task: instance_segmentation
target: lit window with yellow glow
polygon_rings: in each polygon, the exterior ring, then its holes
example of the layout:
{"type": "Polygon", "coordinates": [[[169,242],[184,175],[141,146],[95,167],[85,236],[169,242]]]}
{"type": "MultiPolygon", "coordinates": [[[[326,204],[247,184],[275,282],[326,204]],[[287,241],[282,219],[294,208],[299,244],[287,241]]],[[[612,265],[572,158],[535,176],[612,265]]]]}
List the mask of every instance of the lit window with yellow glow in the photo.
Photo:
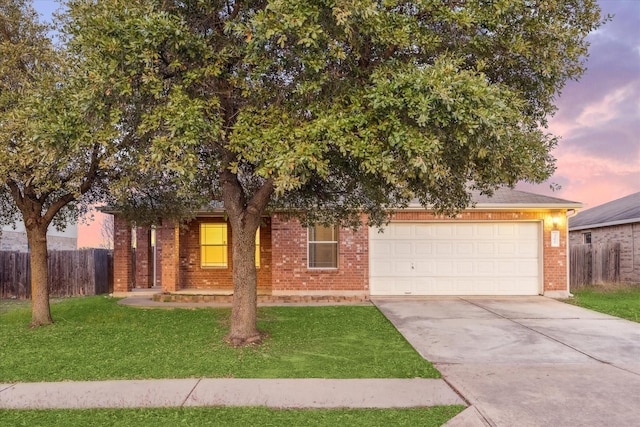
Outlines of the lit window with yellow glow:
{"type": "Polygon", "coordinates": [[[200,227],[201,261],[201,267],[228,267],[227,246],[227,223],[203,223],[200,227]]]}
{"type": "Polygon", "coordinates": [[[260,228],[258,228],[256,232],[255,245],[256,246],[255,253],[255,265],[258,269],[260,266],[260,228]]]}

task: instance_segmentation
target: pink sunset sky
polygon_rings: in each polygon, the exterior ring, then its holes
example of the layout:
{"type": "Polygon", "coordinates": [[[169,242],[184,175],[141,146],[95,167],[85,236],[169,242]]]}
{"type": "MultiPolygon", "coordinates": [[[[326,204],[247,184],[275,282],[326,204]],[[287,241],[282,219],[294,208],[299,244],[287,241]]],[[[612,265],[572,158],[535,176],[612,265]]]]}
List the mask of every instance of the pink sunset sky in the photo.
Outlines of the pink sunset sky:
{"type": "Polygon", "coordinates": [[[557,102],[558,110],[555,116],[550,120],[549,131],[561,138],[558,146],[553,153],[557,160],[557,170],[548,183],[537,185],[519,184],[518,189],[549,195],[583,203],[586,209],[640,191],[640,0],[600,0],[599,3],[605,14],[613,15],[612,20],[590,35],[590,55],[586,63],[587,71],[579,82],[568,82],[557,102]],[[552,191],[548,188],[551,183],[560,184],[561,190],[552,191]]]}
{"type": "MultiPolygon", "coordinates": [[[[558,112],[549,122],[549,131],[561,138],[558,146],[553,153],[557,160],[557,169],[553,177],[546,183],[537,185],[519,184],[518,189],[562,198],[583,203],[588,208],[640,191],[640,0],[598,0],[603,12],[613,16],[611,21],[589,36],[590,55],[586,63],[587,71],[579,82],[569,81],[557,100],[558,112]],[[550,188],[551,183],[562,187],[554,192],[550,188]]],[[[100,225],[102,214],[96,212],[94,222],[78,225],[78,247],[99,246],[101,242],[100,225]]],[[[34,0],[34,6],[47,20],[59,4],[51,0],[34,0]]]]}

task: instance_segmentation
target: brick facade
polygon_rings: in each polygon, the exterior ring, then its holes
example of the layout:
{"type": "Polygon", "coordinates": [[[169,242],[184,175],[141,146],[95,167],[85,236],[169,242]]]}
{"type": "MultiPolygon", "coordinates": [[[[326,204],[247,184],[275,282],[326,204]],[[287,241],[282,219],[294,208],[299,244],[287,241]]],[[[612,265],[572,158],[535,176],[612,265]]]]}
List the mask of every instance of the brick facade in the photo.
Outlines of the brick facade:
{"type": "MultiPolygon", "coordinates": [[[[223,293],[232,293],[233,289],[232,271],[233,267],[233,255],[231,245],[233,231],[229,223],[227,228],[228,254],[228,262],[227,267],[201,267],[200,238],[200,223],[219,223],[224,222],[224,218],[196,218],[179,232],[179,261],[180,281],[178,289],[204,289],[216,291],[223,293]]],[[[271,259],[271,218],[264,218],[260,231],[260,265],[258,269],[258,293],[265,294],[270,293],[271,287],[272,264],[271,259]]],[[[163,269],[163,277],[167,270],[163,269]]],[[[163,253],[167,249],[163,247],[163,253]]]]}
{"type": "Polygon", "coordinates": [[[591,233],[591,243],[594,244],[611,242],[612,243],[616,242],[620,243],[620,280],[624,282],[636,283],[640,283],[640,222],[626,224],[572,231],[570,233],[570,245],[584,244],[584,233],[591,233]]]}
{"type": "Polygon", "coordinates": [[[338,233],[338,269],[308,269],[307,228],[302,227],[296,219],[286,220],[275,215],[272,220],[273,248],[273,278],[272,293],[277,294],[341,294],[364,295],[368,294],[368,228],[362,227],[356,231],[341,228],[338,233]]]}
{"type": "Polygon", "coordinates": [[[182,288],[181,282],[180,259],[180,229],[174,222],[164,221],[162,225],[157,230],[158,234],[158,238],[162,243],[161,265],[162,275],[162,280],[161,284],[162,288],[165,292],[174,292],[182,288]]]}
{"type": "Polygon", "coordinates": [[[132,256],[131,248],[132,246],[132,232],[131,227],[128,222],[119,216],[115,214],[114,219],[114,292],[128,292],[133,288],[134,282],[132,256]]]}
{"type": "MultiPolygon", "coordinates": [[[[261,227],[260,267],[258,271],[258,293],[266,295],[358,295],[365,296],[369,294],[369,259],[368,228],[364,226],[357,230],[340,229],[338,235],[338,269],[308,269],[307,229],[294,219],[287,219],[276,214],[269,218],[265,218],[261,227]]],[[[231,293],[233,289],[232,275],[233,261],[232,251],[229,244],[227,268],[201,268],[199,233],[201,222],[223,222],[223,217],[213,218],[195,218],[182,229],[171,223],[165,223],[157,231],[157,245],[163,248],[158,258],[161,265],[162,287],[165,293],[188,289],[224,294],[231,293]]],[[[397,221],[536,221],[542,224],[542,265],[543,287],[545,293],[568,292],[568,271],[566,210],[526,211],[466,211],[454,218],[434,216],[430,211],[401,211],[392,218],[397,221]],[[554,228],[560,232],[560,247],[551,247],[551,232],[554,228]],[[553,218],[558,218],[558,222],[554,225],[553,218]]],[[[118,241],[127,239],[126,230],[121,230],[122,224],[115,220],[115,290],[125,289],[124,283],[132,281],[125,276],[131,272],[122,253],[123,243],[118,241]]],[[[232,238],[232,229],[228,226],[228,243],[232,238]]],[[[132,233],[129,228],[129,242],[132,233]]]]}

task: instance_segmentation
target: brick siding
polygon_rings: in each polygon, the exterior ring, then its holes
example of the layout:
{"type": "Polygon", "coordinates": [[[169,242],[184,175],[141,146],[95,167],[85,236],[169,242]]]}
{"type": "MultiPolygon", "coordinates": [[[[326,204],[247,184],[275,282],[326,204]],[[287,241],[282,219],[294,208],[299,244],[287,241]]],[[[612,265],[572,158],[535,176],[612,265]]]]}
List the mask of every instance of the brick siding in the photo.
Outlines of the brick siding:
{"type": "MultiPolygon", "coordinates": [[[[204,289],[230,293],[233,289],[232,268],[233,270],[232,230],[229,224],[227,228],[228,254],[228,262],[227,267],[201,267],[200,236],[200,223],[220,223],[225,222],[223,218],[196,218],[180,231],[179,236],[180,248],[179,252],[180,280],[178,289],[204,289]]],[[[271,292],[271,235],[270,218],[264,218],[260,231],[260,266],[258,270],[258,292],[263,294],[271,292]]],[[[163,269],[163,275],[167,271],[163,269]]]]}
{"type": "MultiPolygon", "coordinates": [[[[258,271],[258,292],[262,294],[285,295],[369,295],[369,261],[368,228],[364,226],[356,230],[340,229],[339,234],[338,269],[308,269],[307,229],[296,220],[282,217],[277,214],[270,218],[265,218],[261,227],[261,265],[258,271]]],[[[223,218],[197,218],[181,229],[168,222],[158,229],[157,245],[163,249],[158,257],[161,268],[163,290],[171,292],[183,289],[201,289],[223,294],[233,292],[232,276],[233,258],[230,246],[228,256],[228,266],[224,268],[202,268],[200,261],[199,230],[201,222],[222,222],[223,218]]],[[[543,224],[542,255],[543,288],[545,292],[553,291],[568,292],[567,245],[567,234],[565,210],[516,212],[496,211],[470,211],[459,214],[456,218],[436,216],[427,211],[403,211],[396,214],[392,220],[403,221],[537,221],[543,224]],[[551,232],[554,228],[560,231],[560,247],[551,247],[551,232]],[[559,218],[561,222],[554,226],[552,221],[553,217],[559,218]]],[[[114,290],[125,289],[124,283],[132,281],[130,269],[126,264],[127,258],[123,256],[123,242],[131,238],[131,231],[119,229],[124,225],[116,221],[114,258],[115,270],[114,290]]],[[[232,239],[232,229],[228,227],[228,242],[232,239]]]]}
{"type": "Polygon", "coordinates": [[[362,227],[356,231],[341,228],[338,233],[338,269],[308,269],[307,229],[294,219],[288,220],[275,215],[272,219],[273,249],[273,281],[272,290],[274,294],[325,294],[329,293],[342,294],[368,294],[368,228],[362,227]]]}
{"type": "Polygon", "coordinates": [[[114,217],[114,292],[125,292],[130,291],[133,287],[134,282],[131,249],[132,233],[130,224],[120,216],[116,215],[114,217]]]}

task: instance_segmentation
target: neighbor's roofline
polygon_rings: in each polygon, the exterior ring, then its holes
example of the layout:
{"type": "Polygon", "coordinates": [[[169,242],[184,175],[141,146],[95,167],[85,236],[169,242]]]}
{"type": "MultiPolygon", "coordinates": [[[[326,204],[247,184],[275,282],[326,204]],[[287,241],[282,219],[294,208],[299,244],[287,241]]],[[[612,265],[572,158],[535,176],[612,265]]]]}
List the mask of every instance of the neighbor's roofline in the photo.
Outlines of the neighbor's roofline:
{"type": "Polygon", "coordinates": [[[621,220],[608,222],[598,223],[583,225],[572,227],[569,228],[569,231],[577,231],[597,228],[601,228],[610,226],[623,225],[640,222],[640,218],[632,218],[628,219],[621,220]]]}

